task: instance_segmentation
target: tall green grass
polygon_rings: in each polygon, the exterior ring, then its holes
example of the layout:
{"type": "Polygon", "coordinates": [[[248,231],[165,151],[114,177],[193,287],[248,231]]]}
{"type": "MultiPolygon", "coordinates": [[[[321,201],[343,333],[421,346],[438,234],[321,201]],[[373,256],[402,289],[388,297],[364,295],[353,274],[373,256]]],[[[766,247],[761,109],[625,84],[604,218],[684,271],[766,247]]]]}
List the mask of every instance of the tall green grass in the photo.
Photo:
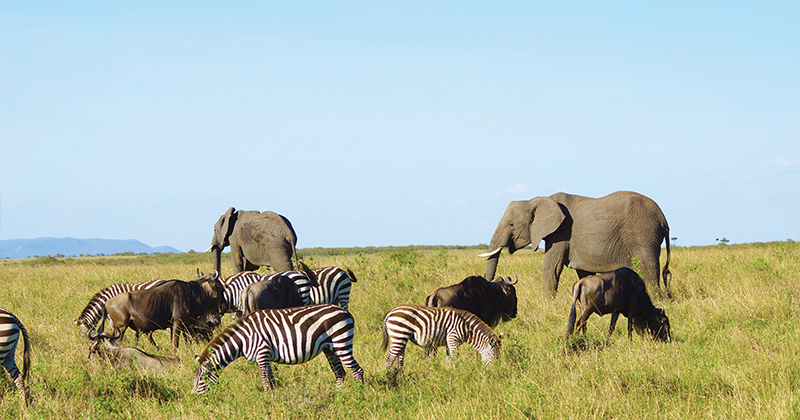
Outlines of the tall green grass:
{"type": "MultiPolygon", "coordinates": [[[[4,418],[285,418],[289,419],[344,418],[615,418],[650,419],[725,418],[799,418],[800,410],[800,245],[792,242],[672,249],[673,298],[655,302],[664,306],[672,323],[673,343],[664,344],[637,337],[628,341],[624,326],[610,339],[605,335],[610,317],[591,317],[586,335],[565,340],[570,288],[577,277],[570,269],[562,274],[559,293],[554,301],[541,298],[542,253],[528,250],[500,257],[499,275],[518,274],[519,317],[496,328],[504,334],[503,353],[493,366],[484,367],[476,353],[466,344],[448,363],[441,349],[433,360],[424,360],[422,350],[410,344],[403,371],[384,371],[384,354],[379,351],[382,315],[397,304],[421,303],[432,290],[484,272],[484,262],[473,249],[397,249],[307,253],[304,260],[314,267],[333,265],[352,267],[358,277],[351,294],[351,308],[356,320],[355,356],[365,371],[365,387],[359,387],[349,374],[342,389],[338,389],[324,356],[298,366],[276,365],[277,389],[263,393],[256,366],[242,358],[222,371],[219,382],[203,397],[190,394],[196,367],[193,356],[201,351],[204,343],[180,343],[180,364],[164,372],[140,372],[133,368],[116,370],[88,358],[88,340],[72,323],[93,294],[112,282],[137,282],[155,278],[193,279],[197,268],[208,272],[211,266],[209,255],[66,258],[0,262],[0,306],[12,311],[24,322],[31,336],[34,355],[29,381],[33,402],[26,410],[9,379],[0,379],[0,415],[4,418]]],[[[141,339],[138,348],[163,355],[170,339],[164,331],[153,336],[164,349],[156,349],[141,339]]],[[[133,345],[133,334],[127,335],[125,345],[133,345]]]]}

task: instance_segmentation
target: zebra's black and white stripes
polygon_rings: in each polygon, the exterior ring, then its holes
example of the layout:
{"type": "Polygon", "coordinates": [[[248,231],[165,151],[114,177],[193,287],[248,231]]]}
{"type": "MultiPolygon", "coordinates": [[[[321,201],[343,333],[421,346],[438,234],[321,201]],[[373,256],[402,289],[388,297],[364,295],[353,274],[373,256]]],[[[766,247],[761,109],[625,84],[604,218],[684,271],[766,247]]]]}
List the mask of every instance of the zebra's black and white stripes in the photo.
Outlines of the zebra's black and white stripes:
{"type": "Polygon", "coordinates": [[[101,319],[101,313],[104,306],[110,299],[119,294],[136,290],[140,290],[149,289],[157,286],[167,281],[162,279],[157,279],[139,283],[123,284],[113,284],[104,288],[93,296],[74,323],[79,326],[85,332],[93,330],[101,319]]]}
{"type": "Polygon", "coordinates": [[[493,330],[476,316],[469,312],[449,307],[429,307],[414,305],[402,305],[393,309],[386,314],[383,321],[383,341],[380,348],[384,352],[390,343],[389,349],[384,366],[389,369],[393,363],[398,362],[398,367],[402,368],[406,345],[409,340],[425,349],[427,356],[433,353],[437,347],[446,346],[449,354],[456,351],[460,344],[466,342],[473,346],[481,356],[485,364],[491,363],[498,355],[500,350],[501,338],[496,335],[493,330]]]}
{"type": "Polygon", "coordinates": [[[242,316],[244,309],[244,302],[242,301],[241,294],[249,285],[259,281],[270,280],[280,276],[287,276],[294,282],[297,287],[298,293],[304,305],[308,305],[311,303],[310,294],[310,290],[312,286],[311,280],[304,272],[296,271],[289,271],[276,273],[269,275],[262,275],[258,273],[250,271],[245,271],[223,279],[223,284],[226,284],[224,297],[228,304],[229,309],[236,312],[231,317],[235,319],[242,316]]]}
{"type": "Polygon", "coordinates": [[[324,353],[336,377],[337,386],[341,386],[345,376],[343,365],[352,371],[354,377],[363,384],[363,371],[353,356],[354,319],[348,311],[340,307],[327,304],[273,310],[257,310],[240,319],[217,335],[196,359],[199,364],[192,392],[202,394],[208,390],[208,383],[216,382],[218,372],[240,356],[258,364],[264,390],[272,389],[274,382],[270,362],[284,364],[299,364],[310,360],[317,356],[320,352],[324,353]]]}
{"type": "Polygon", "coordinates": [[[25,381],[29,372],[31,347],[26,329],[18,318],[7,310],[0,308],[0,360],[10,375],[26,404],[29,400],[25,381]],[[23,362],[23,368],[21,372],[17,366],[15,360],[15,351],[18,345],[20,334],[23,338],[24,343],[23,362]]]}
{"type": "Polygon", "coordinates": [[[343,308],[348,310],[351,287],[351,283],[357,281],[354,273],[350,270],[344,270],[338,267],[333,266],[312,270],[318,281],[319,286],[312,286],[310,289],[310,299],[313,304],[319,304],[326,303],[337,304],[343,308]]]}

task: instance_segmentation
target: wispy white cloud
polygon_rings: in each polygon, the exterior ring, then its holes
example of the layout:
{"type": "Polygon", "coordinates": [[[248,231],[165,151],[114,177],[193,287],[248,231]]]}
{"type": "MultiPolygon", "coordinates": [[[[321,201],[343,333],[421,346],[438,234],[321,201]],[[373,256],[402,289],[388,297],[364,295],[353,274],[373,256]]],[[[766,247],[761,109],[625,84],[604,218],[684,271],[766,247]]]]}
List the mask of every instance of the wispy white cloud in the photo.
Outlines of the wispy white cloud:
{"type": "Polygon", "coordinates": [[[796,172],[800,171],[800,158],[794,159],[786,159],[781,157],[777,157],[772,161],[762,162],[761,167],[766,170],[780,172],[796,172]]]}

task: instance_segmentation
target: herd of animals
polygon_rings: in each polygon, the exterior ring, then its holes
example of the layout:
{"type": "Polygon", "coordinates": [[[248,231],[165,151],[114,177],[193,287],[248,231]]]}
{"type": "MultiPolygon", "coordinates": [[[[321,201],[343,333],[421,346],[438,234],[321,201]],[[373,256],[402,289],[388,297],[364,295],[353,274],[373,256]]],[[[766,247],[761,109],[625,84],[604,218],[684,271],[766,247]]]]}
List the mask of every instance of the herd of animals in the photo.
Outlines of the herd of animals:
{"type": "MultiPolygon", "coordinates": [[[[274,387],[271,363],[302,364],[324,353],[340,387],[346,375],[345,366],[363,386],[363,371],[353,356],[354,320],[349,310],[351,285],[357,281],[353,271],[334,266],[312,270],[296,258],[296,235],[288,219],[273,212],[238,211],[230,207],[215,224],[211,247],[213,274],[197,274],[196,280],[152,280],[138,283],[109,285],[94,295],[75,322],[90,338],[90,353],[118,367],[134,364],[144,369],[161,369],[177,362],[176,356],[157,356],[120,344],[128,328],[145,335],[157,349],[151,332],[170,329],[173,354],[182,333],[186,339],[209,341],[199,356],[192,393],[205,393],[224,367],[241,356],[257,364],[265,391],[274,387]],[[233,276],[219,277],[221,252],[229,246],[233,276]],[[230,312],[233,322],[223,329],[219,327],[222,315],[230,312]],[[265,275],[254,272],[261,266],[271,266],[277,273],[265,275]]],[[[507,247],[510,253],[532,244],[535,251],[542,239],[545,243],[542,281],[544,297],[555,297],[563,267],[575,268],[580,280],[573,285],[567,333],[584,329],[591,314],[612,314],[609,333],[613,333],[619,314],[627,317],[629,338],[634,330],[662,341],[670,341],[670,323],[663,310],[654,306],[647,288],[658,294],[668,291],[669,229],[663,213],[654,201],[638,193],[622,191],[597,199],[562,193],[510,203],[489,243],[485,276],[469,276],[460,283],[434,290],[421,305],[403,304],[389,311],[383,319],[382,351],[388,350],[384,367],[402,367],[407,341],[423,347],[427,357],[444,345],[449,355],[463,343],[469,343],[488,365],[499,355],[502,338],[492,328],[517,316],[516,279],[495,277],[501,250],[507,247]],[[662,239],[666,241],[667,256],[663,271],[658,270],[662,239]],[[642,276],[630,268],[634,260],[642,276]]],[[[30,400],[25,382],[30,366],[30,344],[27,332],[19,318],[0,308],[0,358],[26,403],[30,400]],[[14,358],[20,336],[24,342],[23,368],[19,371],[14,358]]]]}

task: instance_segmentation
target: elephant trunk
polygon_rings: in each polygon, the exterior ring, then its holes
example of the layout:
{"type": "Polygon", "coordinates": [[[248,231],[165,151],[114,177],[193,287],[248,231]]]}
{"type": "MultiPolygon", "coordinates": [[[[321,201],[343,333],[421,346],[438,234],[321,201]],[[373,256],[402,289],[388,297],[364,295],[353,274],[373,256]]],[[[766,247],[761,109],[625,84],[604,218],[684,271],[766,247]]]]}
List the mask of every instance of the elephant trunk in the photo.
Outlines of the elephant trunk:
{"type": "Polygon", "coordinates": [[[484,277],[487,281],[492,281],[494,278],[499,260],[500,252],[498,252],[488,257],[486,265],[486,269],[484,277]]]}
{"type": "Polygon", "coordinates": [[[212,254],[212,262],[213,268],[217,273],[221,273],[221,249],[217,247],[212,247],[209,249],[212,254]]]}

